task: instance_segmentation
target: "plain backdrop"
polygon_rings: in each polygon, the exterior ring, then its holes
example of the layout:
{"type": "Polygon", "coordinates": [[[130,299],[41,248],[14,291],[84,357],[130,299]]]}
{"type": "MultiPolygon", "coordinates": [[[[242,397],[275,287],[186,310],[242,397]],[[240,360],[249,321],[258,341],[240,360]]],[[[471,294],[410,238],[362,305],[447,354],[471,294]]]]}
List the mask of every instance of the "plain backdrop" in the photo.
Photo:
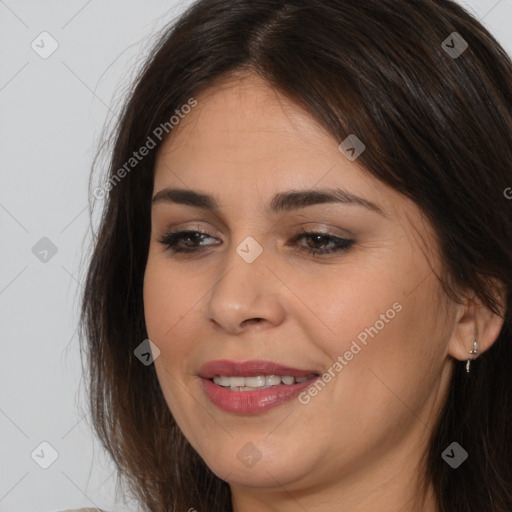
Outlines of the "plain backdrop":
{"type": "MultiPolygon", "coordinates": [[[[127,86],[158,31],[188,6],[191,1],[79,0],[0,0],[0,143],[1,173],[0,204],[1,247],[0,256],[0,315],[2,336],[0,363],[0,512],[53,512],[69,508],[100,507],[108,511],[136,511],[134,504],[117,497],[112,464],[91,431],[85,398],[76,328],[90,222],[88,204],[88,181],[91,167],[107,116],[116,112],[127,86]]],[[[462,2],[497,38],[512,55],[512,0],[473,0],[462,2]]]]}

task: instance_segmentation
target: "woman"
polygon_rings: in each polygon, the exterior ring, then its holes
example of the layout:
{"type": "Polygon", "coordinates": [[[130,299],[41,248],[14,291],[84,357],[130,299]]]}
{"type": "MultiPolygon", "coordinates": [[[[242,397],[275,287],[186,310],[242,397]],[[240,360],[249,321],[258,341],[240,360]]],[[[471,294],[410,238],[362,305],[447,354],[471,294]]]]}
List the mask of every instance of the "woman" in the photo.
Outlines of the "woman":
{"type": "Polygon", "coordinates": [[[512,387],[508,376],[511,358],[512,206],[505,191],[512,185],[512,62],[496,41],[474,18],[451,0],[261,0],[199,0],[163,35],[137,79],[116,131],[108,181],[93,194],[107,201],[86,280],[81,324],[89,371],[90,397],[94,427],[132,494],[146,511],[348,511],[503,512],[512,510],[512,387]]]}

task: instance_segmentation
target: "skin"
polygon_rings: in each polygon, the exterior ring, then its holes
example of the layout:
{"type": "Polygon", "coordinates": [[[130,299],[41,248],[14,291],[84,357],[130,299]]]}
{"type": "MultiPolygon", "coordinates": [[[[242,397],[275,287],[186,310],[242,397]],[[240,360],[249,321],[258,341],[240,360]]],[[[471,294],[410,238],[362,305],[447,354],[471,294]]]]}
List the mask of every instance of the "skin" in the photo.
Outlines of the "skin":
{"type": "MultiPolygon", "coordinates": [[[[220,214],[185,205],[159,202],[152,208],[152,232],[144,283],[145,316],[149,339],[162,351],[154,364],[167,404],[187,439],[216,475],[230,483],[235,511],[348,511],[436,511],[429,488],[424,504],[420,505],[421,459],[447,391],[455,359],[466,360],[478,327],[479,355],[490,347],[501,330],[501,320],[476,301],[456,304],[445,296],[432,270],[440,271],[438,246],[433,230],[415,204],[371,176],[355,161],[349,161],[338,149],[339,143],[295,102],[277,92],[256,75],[234,76],[195,96],[199,104],[180,123],[159,150],[155,169],[154,194],[169,186],[190,189],[213,195],[221,205],[220,214]],[[259,415],[248,416],[224,412],[209,401],[197,374],[203,363],[218,359],[264,359],[299,368],[327,372],[364,329],[371,327],[397,302],[401,308],[306,406],[295,399],[259,415]],[[269,215],[265,208],[275,193],[292,190],[340,187],[378,205],[386,216],[357,205],[325,204],[269,215]],[[303,230],[321,229],[334,236],[356,240],[347,251],[315,257],[300,252],[287,243],[303,230]],[[199,227],[210,235],[194,245],[205,249],[196,255],[173,254],[159,241],[170,228],[193,229],[199,227]],[[250,235],[264,250],[250,265],[237,254],[236,247],[250,235]],[[261,453],[261,460],[247,468],[236,455],[249,442],[261,453]]],[[[318,241],[305,237],[295,243],[312,248],[332,247],[329,240],[318,241]]]]}

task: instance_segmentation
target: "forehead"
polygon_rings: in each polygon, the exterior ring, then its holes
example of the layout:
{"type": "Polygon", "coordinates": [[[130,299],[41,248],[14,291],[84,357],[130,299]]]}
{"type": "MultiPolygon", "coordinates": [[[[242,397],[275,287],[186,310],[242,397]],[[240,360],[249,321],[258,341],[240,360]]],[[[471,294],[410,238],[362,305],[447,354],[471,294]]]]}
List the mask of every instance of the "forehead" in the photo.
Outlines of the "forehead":
{"type": "Polygon", "coordinates": [[[155,170],[155,188],[164,186],[167,182],[180,179],[191,185],[208,182],[212,185],[227,190],[233,185],[257,187],[261,192],[270,184],[282,188],[293,186],[312,187],[317,183],[321,186],[340,185],[341,176],[346,186],[365,186],[379,186],[378,181],[354,163],[347,160],[338,150],[339,142],[295,101],[283,95],[260,78],[251,75],[244,77],[231,77],[209,88],[195,97],[198,105],[181,120],[159,150],[155,170]]]}

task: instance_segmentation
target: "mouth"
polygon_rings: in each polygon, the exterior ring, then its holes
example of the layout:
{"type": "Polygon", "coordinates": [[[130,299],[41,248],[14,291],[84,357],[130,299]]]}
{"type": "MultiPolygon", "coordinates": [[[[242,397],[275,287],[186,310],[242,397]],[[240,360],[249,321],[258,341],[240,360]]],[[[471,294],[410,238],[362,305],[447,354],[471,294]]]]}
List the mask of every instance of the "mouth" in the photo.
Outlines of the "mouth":
{"type": "Polygon", "coordinates": [[[205,393],[212,403],[225,412],[241,414],[257,414],[287,402],[298,395],[303,390],[315,382],[321,376],[318,371],[310,369],[306,370],[283,365],[267,361],[247,361],[243,362],[223,360],[209,362],[204,365],[199,372],[205,393]]]}
{"type": "Polygon", "coordinates": [[[210,381],[219,386],[232,391],[253,391],[266,389],[277,386],[283,385],[290,386],[304,382],[318,376],[318,374],[312,374],[302,377],[296,377],[288,375],[258,375],[246,377],[240,376],[217,376],[210,379],[210,381]]]}

